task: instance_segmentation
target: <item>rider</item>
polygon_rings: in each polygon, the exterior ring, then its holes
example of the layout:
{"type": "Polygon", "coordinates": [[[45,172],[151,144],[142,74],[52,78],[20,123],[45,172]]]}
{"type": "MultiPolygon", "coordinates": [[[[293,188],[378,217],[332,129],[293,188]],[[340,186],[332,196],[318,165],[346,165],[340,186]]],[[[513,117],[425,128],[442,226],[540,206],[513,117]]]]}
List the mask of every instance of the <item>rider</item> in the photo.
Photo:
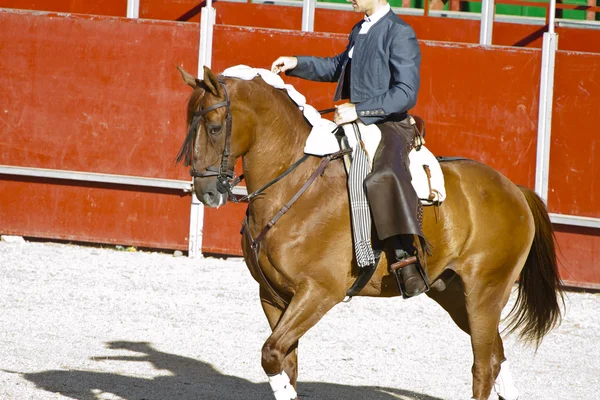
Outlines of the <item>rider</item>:
{"type": "Polygon", "coordinates": [[[334,122],[340,125],[360,119],[365,125],[376,124],[381,131],[382,137],[374,159],[372,171],[364,181],[378,238],[386,240],[394,250],[395,260],[390,269],[394,272],[405,297],[413,297],[428,290],[427,277],[418,258],[417,249],[413,240],[416,236],[424,247],[425,241],[420,222],[421,205],[412,185],[408,164],[408,153],[413,143],[414,133],[407,111],[415,105],[420,81],[420,49],[413,29],[395,14],[386,0],[350,0],[354,11],[364,13],[364,19],[354,26],[349,36],[349,43],[345,51],[333,57],[291,56],[280,57],[274,61],[271,68],[274,73],[284,72],[288,75],[316,81],[338,82],[334,100],[347,99],[351,100],[336,107],[334,122]]]}

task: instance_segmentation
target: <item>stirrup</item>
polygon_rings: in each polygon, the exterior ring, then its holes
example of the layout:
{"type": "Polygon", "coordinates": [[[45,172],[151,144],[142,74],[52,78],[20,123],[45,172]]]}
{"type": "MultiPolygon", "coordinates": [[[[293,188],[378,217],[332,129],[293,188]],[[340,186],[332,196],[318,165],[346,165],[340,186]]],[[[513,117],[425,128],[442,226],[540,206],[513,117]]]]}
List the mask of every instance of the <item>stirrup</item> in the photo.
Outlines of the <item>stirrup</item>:
{"type": "Polygon", "coordinates": [[[417,295],[409,296],[406,295],[406,289],[402,278],[400,274],[401,269],[408,266],[414,263],[425,285],[425,290],[419,294],[425,293],[429,291],[430,287],[429,280],[416,256],[411,256],[395,263],[390,266],[390,272],[394,277],[399,291],[404,299],[414,297],[417,295]]]}

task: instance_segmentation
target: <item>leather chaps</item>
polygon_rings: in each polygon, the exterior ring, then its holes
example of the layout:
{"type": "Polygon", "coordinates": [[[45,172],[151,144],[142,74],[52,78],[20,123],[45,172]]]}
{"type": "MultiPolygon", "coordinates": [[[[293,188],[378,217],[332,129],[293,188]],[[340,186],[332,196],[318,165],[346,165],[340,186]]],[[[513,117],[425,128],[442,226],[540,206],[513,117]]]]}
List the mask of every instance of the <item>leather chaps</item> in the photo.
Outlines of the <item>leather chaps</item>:
{"type": "Polygon", "coordinates": [[[388,121],[377,125],[382,134],[380,143],[375,154],[372,171],[365,179],[365,186],[378,238],[382,240],[397,235],[418,235],[423,243],[424,237],[421,229],[422,207],[415,191],[411,183],[408,154],[412,148],[415,132],[408,118],[401,121],[388,121]]]}

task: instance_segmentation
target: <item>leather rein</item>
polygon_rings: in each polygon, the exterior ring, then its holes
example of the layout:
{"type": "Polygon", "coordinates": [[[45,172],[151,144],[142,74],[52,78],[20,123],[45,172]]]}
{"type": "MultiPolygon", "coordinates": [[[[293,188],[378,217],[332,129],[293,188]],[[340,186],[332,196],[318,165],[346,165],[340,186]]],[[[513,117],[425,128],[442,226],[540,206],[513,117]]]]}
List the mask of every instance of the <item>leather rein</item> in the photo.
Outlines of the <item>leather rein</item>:
{"type": "MultiPolygon", "coordinates": [[[[267,184],[250,194],[240,197],[233,194],[233,188],[239,184],[243,179],[243,174],[238,177],[235,176],[234,167],[229,165],[229,163],[232,129],[232,117],[228,92],[223,80],[219,76],[218,80],[224,90],[225,100],[195,112],[186,137],[186,143],[190,143],[188,145],[185,165],[191,165],[190,174],[193,177],[197,177],[201,178],[217,176],[217,189],[219,193],[227,194],[229,200],[235,203],[252,200],[255,197],[261,194],[268,188],[282,179],[306,160],[310,156],[306,154],[292,165],[285,171],[267,184]],[[209,166],[203,171],[197,171],[191,162],[192,158],[190,154],[193,150],[191,144],[198,130],[199,125],[208,113],[222,107],[226,107],[226,115],[225,119],[226,127],[225,145],[222,155],[220,168],[209,166]]],[[[329,161],[341,157],[351,151],[344,150],[322,158],[328,162],[320,162],[324,165],[320,173],[322,174],[329,161]]],[[[289,207],[306,190],[319,174],[313,174],[307,182],[308,186],[301,188],[297,194],[293,197],[293,201],[285,204],[289,207]]],[[[335,108],[324,110],[319,112],[323,114],[335,111],[335,108]]],[[[185,152],[186,145],[185,143],[181,153],[185,152]]],[[[321,165],[316,169],[321,170],[321,165]]]]}

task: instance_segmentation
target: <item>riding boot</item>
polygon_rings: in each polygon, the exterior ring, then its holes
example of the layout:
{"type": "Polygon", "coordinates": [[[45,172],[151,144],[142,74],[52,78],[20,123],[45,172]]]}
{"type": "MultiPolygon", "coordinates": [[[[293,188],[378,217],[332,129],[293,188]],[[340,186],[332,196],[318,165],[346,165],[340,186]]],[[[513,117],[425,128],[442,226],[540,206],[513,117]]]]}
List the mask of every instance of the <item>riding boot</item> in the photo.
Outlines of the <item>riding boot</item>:
{"type": "Polygon", "coordinates": [[[418,259],[417,252],[412,242],[412,236],[406,234],[410,239],[402,237],[394,237],[392,243],[396,262],[391,265],[390,269],[396,280],[399,290],[405,299],[416,296],[429,290],[429,281],[427,275],[418,259]]]}

